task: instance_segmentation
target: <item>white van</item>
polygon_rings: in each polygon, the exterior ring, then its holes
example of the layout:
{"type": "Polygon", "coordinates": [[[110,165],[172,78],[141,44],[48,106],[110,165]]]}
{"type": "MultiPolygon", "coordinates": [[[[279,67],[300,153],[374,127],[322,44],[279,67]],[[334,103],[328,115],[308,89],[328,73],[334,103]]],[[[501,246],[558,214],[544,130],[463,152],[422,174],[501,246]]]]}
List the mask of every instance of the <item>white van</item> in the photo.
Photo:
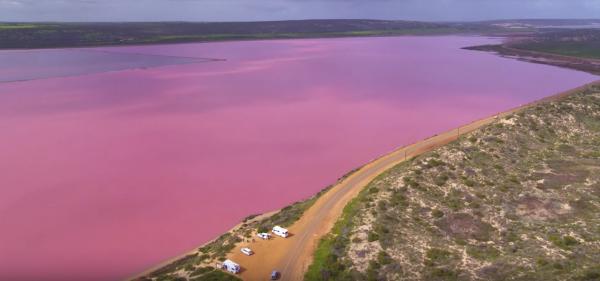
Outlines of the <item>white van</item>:
{"type": "Polygon", "coordinates": [[[283,228],[279,226],[275,226],[274,228],[273,226],[272,232],[276,235],[280,236],[284,238],[287,238],[289,234],[287,229],[283,228]]]}
{"type": "Polygon", "coordinates": [[[225,260],[222,265],[222,269],[223,269],[231,273],[236,274],[240,272],[240,268],[239,264],[236,263],[228,259],[229,260],[225,260]]]}
{"type": "Polygon", "coordinates": [[[266,240],[270,239],[271,235],[267,233],[258,233],[257,236],[262,239],[265,240],[266,240]]]}

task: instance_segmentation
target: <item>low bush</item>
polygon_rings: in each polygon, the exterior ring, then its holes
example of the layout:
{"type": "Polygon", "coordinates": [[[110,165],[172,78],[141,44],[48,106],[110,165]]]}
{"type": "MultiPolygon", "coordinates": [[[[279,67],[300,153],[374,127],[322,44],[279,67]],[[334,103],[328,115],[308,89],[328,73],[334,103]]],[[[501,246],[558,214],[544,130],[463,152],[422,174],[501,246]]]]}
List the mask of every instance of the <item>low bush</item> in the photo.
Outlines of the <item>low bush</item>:
{"type": "Polygon", "coordinates": [[[431,213],[434,218],[440,218],[444,216],[444,212],[440,210],[436,209],[434,209],[431,213]]]}
{"type": "Polygon", "coordinates": [[[549,241],[550,241],[555,245],[563,249],[570,249],[570,248],[579,244],[579,241],[573,237],[568,235],[561,237],[559,235],[553,234],[549,236],[549,241]]]}
{"type": "Polygon", "coordinates": [[[369,241],[367,242],[373,242],[379,240],[379,236],[376,232],[372,231],[370,232],[369,232],[367,240],[369,241]]]}

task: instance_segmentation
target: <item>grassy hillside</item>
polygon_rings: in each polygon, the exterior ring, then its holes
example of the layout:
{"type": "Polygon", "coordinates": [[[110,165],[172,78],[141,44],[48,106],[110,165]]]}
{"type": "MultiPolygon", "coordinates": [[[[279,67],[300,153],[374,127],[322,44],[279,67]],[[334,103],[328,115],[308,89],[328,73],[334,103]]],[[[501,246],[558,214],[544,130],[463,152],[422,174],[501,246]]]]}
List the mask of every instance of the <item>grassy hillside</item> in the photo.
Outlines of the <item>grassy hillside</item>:
{"type": "Polygon", "coordinates": [[[438,23],[406,21],[343,19],[333,20],[301,20],[258,22],[159,22],[99,23],[0,23],[0,49],[8,49],[68,47],[76,47],[110,45],[147,44],[234,40],[304,38],[411,35],[422,35],[464,33],[520,32],[484,23],[438,23]]]}
{"type": "Polygon", "coordinates": [[[514,48],[548,53],[585,58],[600,59],[600,29],[585,29],[583,30],[565,30],[541,34],[529,40],[518,42],[514,44],[509,45],[514,48]]]}
{"type": "Polygon", "coordinates": [[[385,35],[402,34],[434,34],[456,32],[455,28],[448,24],[402,21],[366,20],[303,20],[299,21],[243,22],[158,22],[136,23],[37,23],[33,24],[21,23],[0,23],[0,49],[15,48],[38,48],[138,44],[233,40],[281,38],[296,38],[319,37],[385,35]]]}
{"type": "Polygon", "coordinates": [[[332,232],[319,243],[314,262],[306,276],[308,280],[600,280],[600,87],[595,87],[561,100],[539,105],[502,119],[455,142],[395,167],[378,177],[345,208],[343,217],[337,222],[332,232]]]}

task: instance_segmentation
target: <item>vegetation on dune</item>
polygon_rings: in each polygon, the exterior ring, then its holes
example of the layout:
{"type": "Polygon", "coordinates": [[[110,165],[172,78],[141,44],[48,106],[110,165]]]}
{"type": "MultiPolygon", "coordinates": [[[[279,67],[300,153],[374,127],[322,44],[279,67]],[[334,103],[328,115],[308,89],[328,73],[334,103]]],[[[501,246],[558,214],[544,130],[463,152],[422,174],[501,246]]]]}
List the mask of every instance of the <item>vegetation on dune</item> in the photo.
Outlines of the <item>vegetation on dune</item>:
{"type": "Polygon", "coordinates": [[[205,267],[199,267],[195,268],[191,271],[187,277],[179,276],[175,274],[167,275],[161,275],[157,278],[147,277],[143,277],[136,280],[143,281],[159,280],[164,281],[184,281],[188,280],[193,281],[237,281],[242,280],[235,276],[209,266],[205,267]]]}
{"type": "Polygon", "coordinates": [[[600,280],[600,227],[600,87],[593,87],[561,100],[538,105],[501,119],[448,145],[390,169],[369,184],[346,208],[330,234],[321,240],[305,279],[310,281],[319,280],[600,280]]]}

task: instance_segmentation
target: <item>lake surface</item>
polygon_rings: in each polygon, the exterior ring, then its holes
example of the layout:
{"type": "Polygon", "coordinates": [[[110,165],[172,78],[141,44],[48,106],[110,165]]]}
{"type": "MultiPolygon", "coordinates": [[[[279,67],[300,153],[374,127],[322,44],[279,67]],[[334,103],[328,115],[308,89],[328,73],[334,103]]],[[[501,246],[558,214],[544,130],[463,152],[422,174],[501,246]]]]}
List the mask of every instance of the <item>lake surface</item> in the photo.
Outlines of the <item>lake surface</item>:
{"type": "Polygon", "coordinates": [[[0,75],[27,82],[0,82],[0,280],[119,280],[195,247],[229,229],[247,215],[276,209],[314,194],[350,170],[388,151],[483,117],[595,80],[595,75],[498,57],[488,53],[462,50],[464,46],[495,43],[498,39],[471,37],[393,37],[256,41],[130,47],[27,51],[37,62],[22,63],[27,57],[8,59],[15,51],[0,51],[0,75]],[[208,63],[203,58],[227,59],[208,63]]]}
{"type": "Polygon", "coordinates": [[[173,56],[159,56],[137,53],[128,53],[114,52],[110,49],[102,50],[90,48],[91,49],[65,49],[22,51],[23,50],[0,51],[0,82],[9,82],[24,81],[48,78],[75,76],[121,70],[139,68],[147,68],[168,65],[196,63],[214,61],[209,58],[197,58],[173,56]]]}

